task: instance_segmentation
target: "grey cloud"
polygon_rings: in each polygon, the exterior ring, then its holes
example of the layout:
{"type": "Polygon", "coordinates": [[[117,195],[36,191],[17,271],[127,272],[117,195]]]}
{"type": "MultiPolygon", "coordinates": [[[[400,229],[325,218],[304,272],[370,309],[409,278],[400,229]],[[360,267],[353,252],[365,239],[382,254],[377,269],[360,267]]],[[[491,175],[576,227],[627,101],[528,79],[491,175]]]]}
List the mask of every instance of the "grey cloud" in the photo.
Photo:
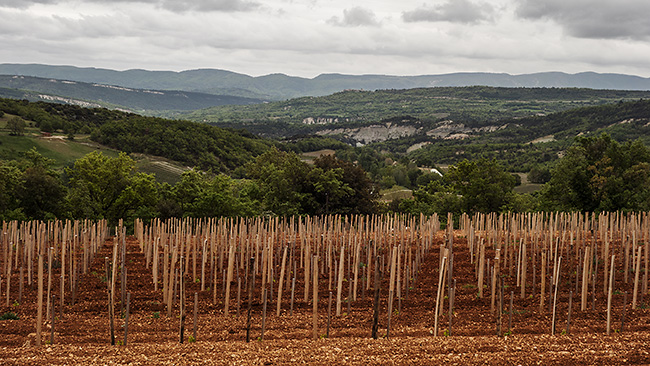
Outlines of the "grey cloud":
{"type": "Polygon", "coordinates": [[[247,11],[252,10],[260,6],[260,4],[255,2],[238,0],[161,0],[160,3],[163,8],[173,11],[189,11],[193,10],[202,11],[247,11]]]}
{"type": "MultiPolygon", "coordinates": [[[[175,12],[196,11],[223,11],[227,12],[234,11],[249,11],[259,7],[261,5],[255,1],[241,0],[86,0],[91,3],[132,3],[149,4],[175,12]]],[[[7,7],[24,9],[36,4],[57,4],[66,2],[66,0],[0,0],[0,7],[7,7]]]]}
{"type": "Polygon", "coordinates": [[[494,13],[494,9],[490,4],[482,2],[480,3],[474,3],[468,0],[450,0],[442,5],[432,6],[423,6],[411,11],[403,12],[402,19],[406,22],[421,22],[419,21],[434,22],[445,21],[449,22],[469,24],[492,19],[494,13]]]}
{"type": "Polygon", "coordinates": [[[574,0],[570,1],[564,0],[518,0],[516,12],[519,17],[526,19],[546,19],[554,21],[562,27],[568,35],[580,38],[605,39],[645,39],[650,38],[650,3],[646,0],[574,0]]]}
{"type": "Polygon", "coordinates": [[[51,4],[58,3],[60,0],[0,0],[0,7],[16,8],[22,9],[27,8],[35,4],[51,4]]]}
{"type": "Polygon", "coordinates": [[[334,17],[329,20],[328,23],[341,26],[355,27],[362,26],[378,26],[379,24],[374,13],[371,10],[360,7],[356,7],[344,10],[343,19],[339,19],[338,17],[334,17]]]}

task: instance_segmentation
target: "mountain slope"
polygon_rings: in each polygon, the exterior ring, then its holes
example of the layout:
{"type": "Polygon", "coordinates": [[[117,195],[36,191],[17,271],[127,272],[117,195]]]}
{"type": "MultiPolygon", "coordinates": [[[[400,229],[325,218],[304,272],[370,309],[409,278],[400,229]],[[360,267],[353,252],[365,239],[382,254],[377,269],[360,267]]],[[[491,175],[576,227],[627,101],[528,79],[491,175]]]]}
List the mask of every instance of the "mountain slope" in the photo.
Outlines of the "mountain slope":
{"type": "Polygon", "coordinates": [[[122,108],[141,113],[151,113],[162,110],[188,111],[220,105],[236,105],[261,103],[263,100],[226,95],[218,95],[185,91],[136,89],[125,87],[105,84],[71,81],[64,79],[47,79],[39,77],[0,75],[0,97],[7,97],[33,100],[52,101],[91,107],[98,107],[102,106],[122,108]]]}
{"type": "MultiPolygon", "coordinates": [[[[0,99],[0,112],[20,117],[44,131],[63,133],[70,135],[81,133],[90,135],[90,140],[109,147],[130,153],[141,153],[163,157],[191,166],[197,166],[205,170],[222,171],[231,171],[243,165],[272,146],[273,142],[258,138],[246,132],[220,128],[200,123],[151,117],[100,108],[86,108],[70,105],[38,102],[34,103],[22,100],[0,99]]],[[[0,157],[5,148],[0,145],[0,157]]]]}
{"type": "Polygon", "coordinates": [[[434,75],[404,76],[323,74],[311,79],[278,74],[274,74],[256,77],[218,69],[202,69],[177,72],[169,71],[126,70],[122,71],[94,68],[81,68],[70,66],[55,66],[35,64],[0,64],[0,74],[33,76],[122,86],[131,88],[188,91],[216,94],[223,94],[265,99],[269,98],[278,100],[303,96],[322,96],[348,89],[401,89],[440,86],[469,86],[478,85],[498,87],[568,87],[627,90],[650,90],[650,78],[619,74],[603,74],[588,72],[573,74],[558,72],[548,72],[518,75],[513,75],[502,73],[458,73],[434,75]]]}
{"type": "Polygon", "coordinates": [[[394,128],[398,124],[415,125],[412,121],[427,123],[443,120],[452,121],[471,129],[498,128],[500,120],[511,118],[523,118],[535,115],[543,115],[585,106],[606,104],[626,100],[649,99],[649,91],[629,91],[564,88],[500,88],[475,86],[471,87],[446,87],[368,91],[346,91],[320,97],[305,97],[270,103],[238,106],[221,106],[178,114],[181,118],[202,122],[212,122],[224,127],[243,127],[254,133],[269,137],[286,137],[298,134],[312,134],[316,133],[347,136],[344,141],[354,144],[385,139],[378,135],[370,139],[358,136],[359,128],[374,127],[368,133],[376,135],[381,130],[389,135],[393,134],[385,127],[394,128]]]}

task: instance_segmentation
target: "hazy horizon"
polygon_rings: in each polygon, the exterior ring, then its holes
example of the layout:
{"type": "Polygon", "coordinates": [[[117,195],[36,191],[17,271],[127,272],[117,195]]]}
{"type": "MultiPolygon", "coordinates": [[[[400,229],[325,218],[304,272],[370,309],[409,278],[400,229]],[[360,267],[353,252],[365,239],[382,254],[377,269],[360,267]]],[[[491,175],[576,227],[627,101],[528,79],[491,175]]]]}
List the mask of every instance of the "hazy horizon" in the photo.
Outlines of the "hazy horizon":
{"type": "Polygon", "coordinates": [[[309,78],[322,74],[336,73],[354,75],[432,75],[465,72],[507,73],[513,75],[558,71],[573,74],[583,72],[626,74],[650,77],[650,17],[650,2],[643,0],[449,0],[421,1],[313,0],[299,3],[289,0],[137,0],[0,0],[0,46],[3,50],[0,63],[32,63],[125,70],[134,69],[176,71],[199,69],[219,69],[254,76],[278,73],[309,78]]]}

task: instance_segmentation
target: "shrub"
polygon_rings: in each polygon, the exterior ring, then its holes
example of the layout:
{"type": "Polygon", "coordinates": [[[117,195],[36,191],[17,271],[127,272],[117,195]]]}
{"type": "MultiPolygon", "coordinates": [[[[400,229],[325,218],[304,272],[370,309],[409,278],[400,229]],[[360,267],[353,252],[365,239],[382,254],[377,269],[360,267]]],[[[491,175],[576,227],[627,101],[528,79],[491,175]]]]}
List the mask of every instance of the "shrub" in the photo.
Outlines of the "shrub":
{"type": "Polygon", "coordinates": [[[1,315],[0,316],[0,320],[19,320],[19,318],[17,314],[13,312],[7,312],[1,315]]]}

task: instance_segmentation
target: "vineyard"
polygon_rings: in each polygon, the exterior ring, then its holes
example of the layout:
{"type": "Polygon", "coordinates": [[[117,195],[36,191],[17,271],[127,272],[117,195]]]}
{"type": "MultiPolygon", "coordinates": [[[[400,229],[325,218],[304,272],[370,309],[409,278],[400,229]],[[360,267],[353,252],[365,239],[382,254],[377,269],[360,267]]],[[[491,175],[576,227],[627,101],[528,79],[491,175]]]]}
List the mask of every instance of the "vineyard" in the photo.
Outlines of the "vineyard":
{"type": "Polygon", "coordinates": [[[440,218],[435,216],[323,216],[315,217],[190,219],[133,223],[133,235],[126,235],[126,225],[109,228],[106,221],[3,222],[0,252],[0,355],[6,364],[40,364],[77,363],[89,364],[214,363],[220,364],[327,363],[422,363],[441,362],[502,364],[507,363],[637,364],[650,362],[646,344],[650,339],[650,294],[648,290],[648,252],[650,244],[650,218],[648,213],[507,213],[440,218]]]}

